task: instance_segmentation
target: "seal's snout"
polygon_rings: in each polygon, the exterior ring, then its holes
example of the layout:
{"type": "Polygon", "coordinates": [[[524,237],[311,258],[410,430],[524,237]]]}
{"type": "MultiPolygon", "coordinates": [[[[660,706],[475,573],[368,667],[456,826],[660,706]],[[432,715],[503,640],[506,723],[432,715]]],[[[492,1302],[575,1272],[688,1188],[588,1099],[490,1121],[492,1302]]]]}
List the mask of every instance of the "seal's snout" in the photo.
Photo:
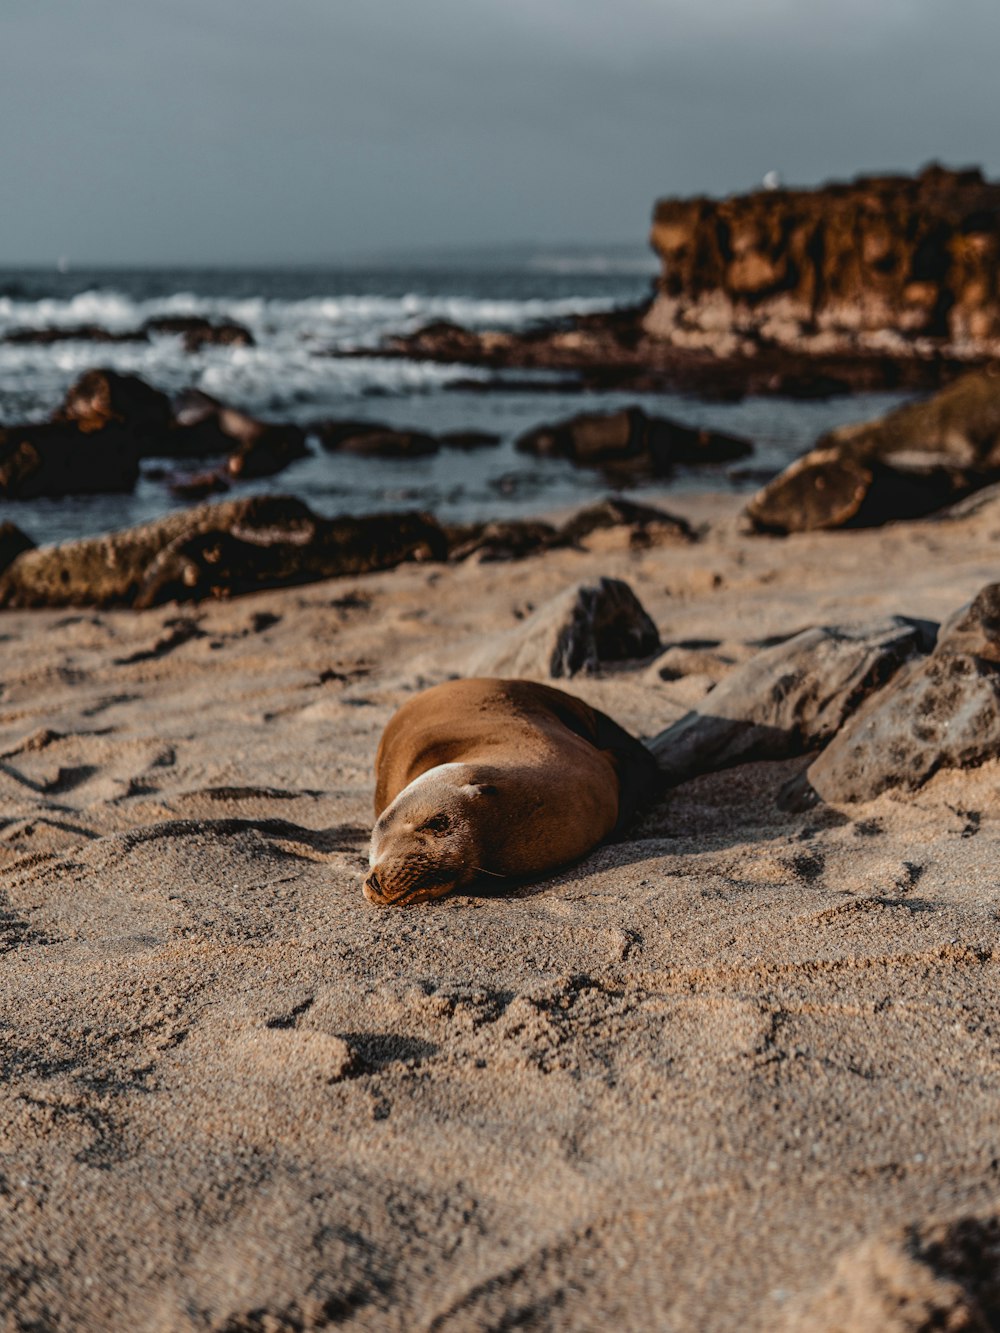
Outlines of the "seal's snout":
{"type": "Polygon", "coordinates": [[[377,905],[383,905],[386,901],[380,877],[376,871],[372,869],[363,882],[363,893],[368,901],[377,905]]]}

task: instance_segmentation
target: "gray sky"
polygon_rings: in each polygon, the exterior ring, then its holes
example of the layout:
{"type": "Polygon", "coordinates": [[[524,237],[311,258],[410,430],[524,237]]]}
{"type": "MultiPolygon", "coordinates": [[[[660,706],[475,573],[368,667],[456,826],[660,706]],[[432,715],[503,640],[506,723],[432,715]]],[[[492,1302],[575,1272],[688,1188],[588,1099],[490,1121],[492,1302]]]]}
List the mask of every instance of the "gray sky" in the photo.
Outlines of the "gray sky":
{"type": "Polygon", "coordinates": [[[873,169],[914,169],[932,157],[1000,172],[999,0],[0,0],[0,263],[50,263],[62,253],[79,263],[323,261],[383,250],[515,242],[641,241],[656,195],[743,190],[774,168],[789,182],[806,183],[873,169]]]}

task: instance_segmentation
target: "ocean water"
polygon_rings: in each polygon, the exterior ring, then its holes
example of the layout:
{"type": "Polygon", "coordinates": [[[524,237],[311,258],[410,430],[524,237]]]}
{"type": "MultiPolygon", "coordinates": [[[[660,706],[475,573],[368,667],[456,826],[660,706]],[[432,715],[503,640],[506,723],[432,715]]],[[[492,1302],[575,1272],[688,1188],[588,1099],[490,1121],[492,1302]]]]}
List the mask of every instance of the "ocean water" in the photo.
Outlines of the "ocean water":
{"type": "MultiPolygon", "coordinates": [[[[568,249],[410,258],[378,265],[288,269],[0,270],[0,423],[43,419],[57,406],[70,382],[95,365],[137,374],[168,393],[194,386],[265,418],[303,423],[321,417],[361,418],[436,432],[462,429],[495,431],[502,444],[469,453],[448,450],[424,460],[376,460],[324,453],[320,448],[279,475],[234,489],[234,493],[287,491],[301,496],[324,515],[402,508],[424,508],[450,520],[521,516],[585,502],[609,489],[601,476],[557,460],[533,460],[514,452],[513,440],[531,427],[583,410],[604,410],[632,403],[685,422],[746,434],[757,446],[750,477],[745,467],[688,469],[650,489],[662,504],[670,492],[724,486],[750,490],[764,473],[774,473],[830,426],[880,413],[900,401],[897,395],[879,394],[817,402],[753,399],[736,404],[705,403],[683,395],[557,392],[545,386],[553,377],[537,375],[538,388],[480,391],[457,384],[490,378],[483,370],[363,356],[385,337],[442,318],[475,328],[521,329],[578,313],[632,305],[648,295],[657,265],[643,249],[568,249]],[[75,340],[44,346],[6,343],[5,335],[18,329],[96,324],[113,331],[135,330],[147,319],[168,314],[238,320],[252,331],[254,348],[208,347],[192,356],[173,335],[109,345],[75,340]]],[[[157,516],[178,505],[162,481],[144,474],[133,495],[3,502],[3,513],[41,543],[105,531],[157,516]]],[[[161,471],[151,459],[146,472],[161,471]]]]}

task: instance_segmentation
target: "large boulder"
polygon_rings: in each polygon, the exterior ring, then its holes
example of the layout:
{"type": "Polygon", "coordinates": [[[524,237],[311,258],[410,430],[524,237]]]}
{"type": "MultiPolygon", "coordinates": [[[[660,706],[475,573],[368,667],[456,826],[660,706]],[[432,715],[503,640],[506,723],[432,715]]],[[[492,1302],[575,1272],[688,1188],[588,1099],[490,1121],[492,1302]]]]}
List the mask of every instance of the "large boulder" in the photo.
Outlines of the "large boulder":
{"type": "Polygon", "coordinates": [[[75,421],[0,428],[0,496],[19,499],[110,492],[130,492],[139,477],[139,450],[132,432],[116,424],[87,432],[75,421]]]}
{"type": "Polygon", "coordinates": [[[75,423],[84,434],[99,431],[112,424],[121,426],[138,436],[158,436],[167,430],[173,420],[169,397],[136,376],[99,368],[85,373],[70,386],[53,420],[75,423]]]}
{"type": "Polygon", "coordinates": [[[810,450],[754,496],[747,505],[747,514],[757,530],[783,533],[849,526],[873,526],[890,520],[922,516],[1000,478],[1000,366],[994,365],[965,375],[926,401],[903,406],[875,421],[845,426],[828,433],[810,450]]]}
{"type": "Polygon", "coordinates": [[[628,584],[618,579],[602,578],[593,583],[584,582],[571,586],[549,601],[515,628],[474,653],[467,667],[469,675],[557,678],[596,673],[605,664],[648,658],[661,646],[657,629],[628,584]]]}
{"type": "Polygon", "coordinates": [[[1000,583],[985,586],[973,601],[946,622],[929,657],[909,664],[886,688],[877,693],[833,739],[807,770],[784,789],[781,799],[786,808],[803,809],[820,799],[829,802],[864,801],[890,789],[915,790],[940,769],[974,767],[1000,755],[1000,583]]]}
{"type": "Polygon", "coordinates": [[[744,439],[719,432],[690,427],[667,418],[648,415],[638,406],[607,413],[582,413],[556,423],[538,427],[520,437],[514,446],[520,451],[543,457],[563,457],[580,466],[625,469],[665,476],[679,464],[719,463],[744,457],[752,452],[752,444],[744,439]]]}
{"type": "Polygon", "coordinates": [[[904,664],[927,650],[936,626],[897,617],[874,625],[821,627],[805,630],[770,648],[762,650],[716,685],[699,705],[648,743],[667,782],[677,784],[701,773],[756,760],[773,760],[800,754],[827,744],[868,696],[881,688],[904,664]]]}

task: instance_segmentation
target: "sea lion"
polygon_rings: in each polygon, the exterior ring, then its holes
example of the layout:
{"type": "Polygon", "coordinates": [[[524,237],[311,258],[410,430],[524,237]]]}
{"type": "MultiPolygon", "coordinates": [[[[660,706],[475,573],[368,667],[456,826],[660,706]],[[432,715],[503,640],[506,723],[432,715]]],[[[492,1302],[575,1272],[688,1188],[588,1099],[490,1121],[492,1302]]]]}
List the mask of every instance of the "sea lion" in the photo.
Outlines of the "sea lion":
{"type": "Polygon", "coordinates": [[[657,791],[657,765],[645,747],[605,715],[558,689],[525,680],[469,679],[446,682],[420,693],[401,707],[386,726],[376,756],[375,824],[370,845],[370,871],[362,885],[366,899],[377,905],[402,905],[435,898],[472,882],[480,874],[502,877],[539,876],[577,859],[628,822],[642,800],[657,791]]]}

